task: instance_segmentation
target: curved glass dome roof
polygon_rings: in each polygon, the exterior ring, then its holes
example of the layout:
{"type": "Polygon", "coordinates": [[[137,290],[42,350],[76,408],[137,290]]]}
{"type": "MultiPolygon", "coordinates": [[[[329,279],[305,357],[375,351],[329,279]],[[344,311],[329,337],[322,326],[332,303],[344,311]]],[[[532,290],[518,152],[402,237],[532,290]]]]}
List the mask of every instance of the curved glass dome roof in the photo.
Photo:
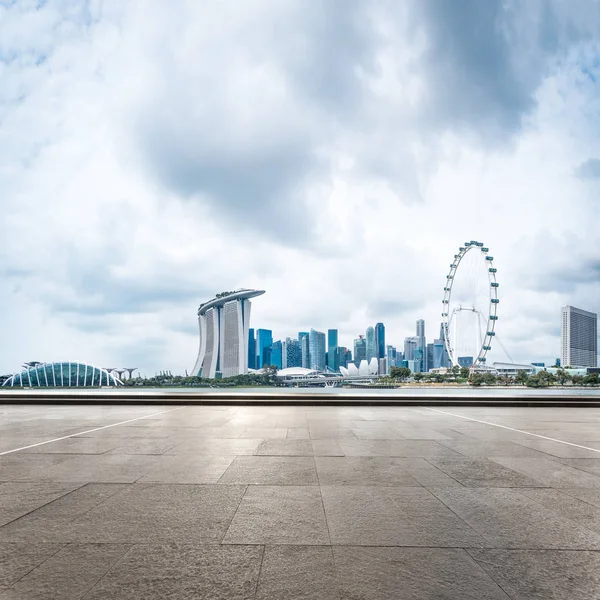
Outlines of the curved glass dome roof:
{"type": "Polygon", "coordinates": [[[11,376],[3,383],[3,387],[93,387],[122,385],[121,381],[112,375],[105,369],[84,363],[72,362],[58,362],[54,363],[40,363],[11,376]]]}

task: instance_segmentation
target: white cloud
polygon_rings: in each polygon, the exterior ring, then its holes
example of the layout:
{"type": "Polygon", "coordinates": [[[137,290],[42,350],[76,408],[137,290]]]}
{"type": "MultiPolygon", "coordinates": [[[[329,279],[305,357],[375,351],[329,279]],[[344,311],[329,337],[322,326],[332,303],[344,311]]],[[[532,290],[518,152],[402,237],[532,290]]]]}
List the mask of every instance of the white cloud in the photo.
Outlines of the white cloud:
{"type": "Polygon", "coordinates": [[[164,368],[180,373],[192,366],[197,347],[195,307],[215,292],[244,285],[268,290],[253,302],[253,327],[273,327],[276,339],[314,328],[338,327],[344,345],[377,321],[386,323],[388,342],[401,346],[417,318],[426,318],[429,339],[438,334],[444,278],[456,248],[466,240],[482,239],[494,253],[501,283],[499,337],[515,360],[552,360],[558,353],[559,308],[566,303],[600,311],[597,215],[599,180],[581,176],[581,166],[599,158],[598,45],[593,42],[591,26],[573,10],[571,35],[535,8],[525,16],[537,27],[540,43],[525,39],[516,26],[517,15],[503,15],[501,32],[489,26],[499,21],[473,10],[470,19],[496,40],[462,39],[481,51],[475,64],[461,63],[465,45],[452,55],[452,36],[461,34],[456,23],[439,37],[440,4],[432,2],[392,9],[384,3],[328,3],[319,7],[297,1],[122,3],[114,0],[75,10],[69,2],[17,3],[0,9],[0,186],[4,219],[0,222],[2,291],[0,372],[14,370],[25,360],[85,359],[100,364],[139,366],[148,374],[164,368]],[[533,53],[524,68],[515,55],[528,45],[533,53]],[[444,47],[447,57],[432,64],[432,57],[444,47]]]}

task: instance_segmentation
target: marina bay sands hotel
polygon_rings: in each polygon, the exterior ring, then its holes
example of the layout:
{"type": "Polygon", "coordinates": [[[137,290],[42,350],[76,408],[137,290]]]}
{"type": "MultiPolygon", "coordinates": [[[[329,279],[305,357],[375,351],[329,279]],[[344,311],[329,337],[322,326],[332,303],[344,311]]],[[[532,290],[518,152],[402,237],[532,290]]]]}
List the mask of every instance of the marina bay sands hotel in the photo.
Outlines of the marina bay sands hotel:
{"type": "Polygon", "coordinates": [[[198,316],[200,335],[200,345],[197,359],[191,374],[207,378],[226,377],[247,373],[248,367],[248,348],[250,313],[251,307],[250,299],[265,293],[264,290],[241,289],[236,291],[219,294],[213,299],[200,305],[198,312],[198,316]]]}

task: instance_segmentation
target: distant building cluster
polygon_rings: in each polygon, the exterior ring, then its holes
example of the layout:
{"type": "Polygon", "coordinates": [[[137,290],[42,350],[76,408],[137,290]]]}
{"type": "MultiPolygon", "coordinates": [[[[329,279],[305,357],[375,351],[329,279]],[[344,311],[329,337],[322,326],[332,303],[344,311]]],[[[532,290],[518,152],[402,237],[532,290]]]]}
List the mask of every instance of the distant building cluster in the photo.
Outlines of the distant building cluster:
{"type": "MultiPolygon", "coordinates": [[[[381,322],[368,328],[354,340],[352,349],[338,344],[338,329],[328,329],[327,333],[314,330],[298,332],[297,338],[288,337],[283,340],[273,341],[272,330],[250,328],[248,342],[248,368],[254,370],[273,365],[279,369],[300,367],[322,372],[353,373],[364,364],[368,365],[371,373],[374,363],[377,367],[376,373],[381,375],[388,374],[393,366],[408,367],[413,373],[426,372],[434,368],[447,368],[451,367],[446,347],[442,326],[440,329],[440,336],[427,344],[424,319],[416,322],[416,335],[405,338],[403,350],[386,343],[385,325],[381,322]]],[[[473,357],[464,357],[465,361],[472,363],[473,357]]]]}

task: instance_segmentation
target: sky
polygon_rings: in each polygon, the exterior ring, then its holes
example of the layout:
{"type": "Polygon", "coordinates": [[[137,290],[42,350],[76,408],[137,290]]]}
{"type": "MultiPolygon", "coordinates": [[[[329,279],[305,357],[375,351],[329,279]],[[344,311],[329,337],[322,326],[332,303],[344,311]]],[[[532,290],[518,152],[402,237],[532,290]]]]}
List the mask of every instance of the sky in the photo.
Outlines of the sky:
{"type": "Polygon", "coordinates": [[[506,353],[495,348],[491,359],[552,362],[559,355],[560,307],[566,303],[600,313],[600,3],[596,0],[404,0],[176,0],[0,1],[0,374],[16,371],[24,361],[78,360],[104,366],[137,367],[148,376],[165,369],[177,374],[192,369],[198,349],[197,306],[222,291],[244,287],[267,290],[253,301],[251,326],[272,329],[276,340],[310,329],[339,328],[341,345],[348,345],[371,324],[385,322],[387,342],[402,347],[404,337],[415,334],[415,321],[423,317],[430,342],[438,334],[445,278],[457,248],[468,240],[483,241],[493,255],[500,285],[497,332],[506,353]]]}

